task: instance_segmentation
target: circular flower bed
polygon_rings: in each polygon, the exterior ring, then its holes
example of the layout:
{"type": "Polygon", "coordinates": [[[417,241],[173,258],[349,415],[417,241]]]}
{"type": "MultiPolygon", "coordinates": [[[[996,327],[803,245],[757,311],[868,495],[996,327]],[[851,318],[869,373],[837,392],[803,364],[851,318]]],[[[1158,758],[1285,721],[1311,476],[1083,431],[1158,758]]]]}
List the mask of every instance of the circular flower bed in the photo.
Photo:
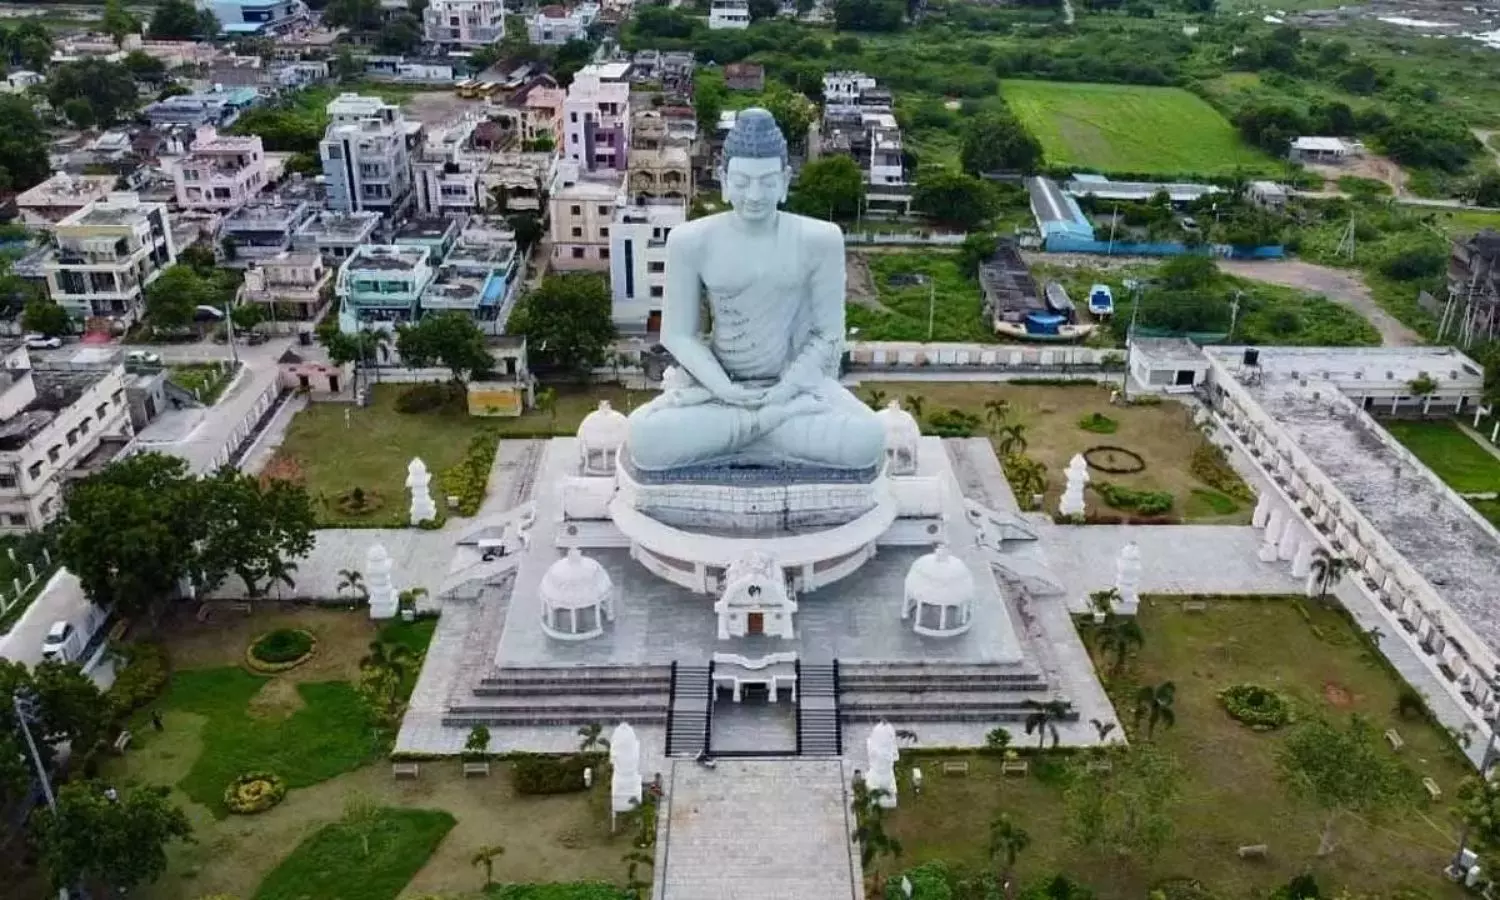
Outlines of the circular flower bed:
{"type": "Polygon", "coordinates": [[[316,638],[307,630],[282,628],[261,635],[251,643],[246,653],[246,661],[251,668],[263,672],[277,672],[291,669],[307,660],[315,652],[316,638]]]}
{"type": "Polygon", "coordinates": [[[256,772],[241,775],[226,788],[224,796],[225,805],[230,812],[247,815],[259,813],[274,807],[284,798],[287,789],[283,780],[274,774],[263,772],[256,772]]]}
{"type": "Polygon", "coordinates": [[[1100,445],[1086,449],[1083,453],[1083,457],[1090,468],[1110,474],[1131,474],[1143,471],[1146,467],[1144,459],[1139,454],[1125,448],[1106,445],[1100,445]]]}
{"type": "Polygon", "coordinates": [[[1222,690],[1218,696],[1226,711],[1231,717],[1257,731],[1270,731],[1287,724],[1292,719],[1290,705],[1284,696],[1272,689],[1252,684],[1239,684],[1222,690]]]}

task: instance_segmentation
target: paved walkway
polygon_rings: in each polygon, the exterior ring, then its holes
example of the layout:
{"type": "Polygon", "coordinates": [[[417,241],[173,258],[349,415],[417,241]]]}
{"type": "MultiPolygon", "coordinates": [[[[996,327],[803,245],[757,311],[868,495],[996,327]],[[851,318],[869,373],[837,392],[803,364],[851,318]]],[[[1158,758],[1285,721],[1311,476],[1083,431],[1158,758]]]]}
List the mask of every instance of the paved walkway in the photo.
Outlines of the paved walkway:
{"type": "Polygon", "coordinates": [[[1460,429],[1478,444],[1482,448],[1492,456],[1500,460],[1500,448],[1491,442],[1488,438],[1459,418],[1455,418],[1454,421],[1460,429]]]}
{"type": "Polygon", "coordinates": [[[853,828],[843,764],[833,760],[720,760],[712,771],[689,761],[673,761],[669,776],[664,820],[659,829],[653,898],[659,900],[863,900],[862,871],[851,838],[853,828]]]}

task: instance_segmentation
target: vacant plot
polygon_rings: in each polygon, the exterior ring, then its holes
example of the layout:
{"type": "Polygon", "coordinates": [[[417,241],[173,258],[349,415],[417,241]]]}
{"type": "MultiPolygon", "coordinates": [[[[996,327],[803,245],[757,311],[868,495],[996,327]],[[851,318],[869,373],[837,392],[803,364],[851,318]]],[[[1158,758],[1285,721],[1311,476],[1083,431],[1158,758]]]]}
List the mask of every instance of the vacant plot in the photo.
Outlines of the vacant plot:
{"type": "Polygon", "coordinates": [[[376,385],[370,406],[362,408],[339,404],[313,404],[296,416],[267,472],[304,482],[313,498],[320,520],[333,524],[406,524],[406,468],[413,457],[421,457],[435,477],[461,460],[472,437],[488,430],[501,435],[574,434],[583,416],[607,399],[623,412],[650,399],[651,393],[626,391],[615,386],[599,385],[557,390],[557,405],[552,412],[531,411],[517,418],[475,418],[459,405],[417,413],[399,413],[396,404],[404,386],[376,385]],[[355,516],[340,509],[335,501],[339,495],[359,487],[371,501],[369,511],[355,516]]]}
{"type": "Polygon", "coordinates": [[[856,270],[855,288],[847,314],[848,324],[861,340],[886,341],[995,341],[993,331],[985,325],[981,310],[982,297],[978,282],[961,270],[958,253],[931,251],[857,253],[865,271],[856,270]]]}
{"type": "Polygon", "coordinates": [[[1013,111],[1042,144],[1048,165],[1074,165],[1109,172],[1213,175],[1237,170],[1262,171],[1274,165],[1264,153],[1244,143],[1229,122],[1202,99],[1180,88],[1012,80],[1002,81],[1002,94],[1013,111]]]}
{"type": "Polygon", "coordinates": [[[1456,846],[1458,828],[1447,804],[1461,780],[1472,772],[1443,733],[1423,720],[1399,718],[1395,710],[1400,683],[1341,612],[1306,606],[1306,618],[1292,599],[1212,600],[1203,613],[1183,613],[1176,599],[1149,598],[1139,613],[1146,643],[1109,692],[1127,718],[1136,686],[1175,682],[1175,727],[1157,727],[1152,740],[1181,764],[1180,797],[1172,811],[1173,833],[1159,857],[1149,862],[1076,847],[1068,839],[1068,818],[1062,798],[1069,775],[1047,758],[1027,778],[1003,777],[998,757],[971,757],[969,777],[943,777],[935,759],[921,763],[930,774],[921,795],[903,794],[889,821],[904,846],[903,866],[940,858],[971,872],[991,867],[986,845],[989,822],[1003,811],[1029,832],[1032,842],[1018,860],[1023,882],[1066,872],[1105,898],[1140,898],[1167,878],[1201,880],[1202,890],[1168,896],[1266,897],[1296,874],[1313,873],[1327,897],[1347,891],[1354,895],[1456,897],[1463,894],[1443,880],[1441,870],[1456,846]],[[1407,744],[1398,758],[1407,767],[1389,810],[1376,817],[1341,815],[1336,826],[1337,849],[1319,858],[1317,837],[1327,815],[1315,805],[1292,797],[1280,780],[1275,755],[1293,726],[1259,733],[1228,718],[1216,696],[1224,687],[1247,682],[1269,686],[1288,698],[1298,719],[1322,715],[1338,722],[1356,712],[1380,730],[1396,727],[1407,744]],[[1429,801],[1419,782],[1424,775],[1433,778],[1443,790],[1443,801],[1429,801]],[[1241,861],[1238,847],[1266,844],[1265,860],[1241,861]]]}
{"type": "MultiPolygon", "coordinates": [[[[1193,452],[1203,441],[1187,408],[1173,400],[1150,406],[1118,406],[1110,403],[1112,386],[1083,383],[1071,386],[994,383],[900,383],[868,382],[858,393],[868,398],[877,390],[886,398],[900,398],[909,411],[916,411],[911,398],[920,398],[923,419],[945,408],[961,409],[987,421],[986,403],[998,400],[1009,404],[1008,422],[1022,425],[1026,454],[1045,465],[1048,477],[1044,509],[1054,513],[1065,482],[1063,471],[1073,456],[1099,444],[1121,447],[1139,454],[1147,466],[1139,473],[1111,475],[1095,472],[1092,477],[1134,490],[1165,491],[1173,494],[1174,504],[1168,515],[1203,523],[1242,524],[1249,522],[1251,507],[1207,489],[1190,471],[1193,452]],[[1106,436],[1079,428],[1081,419],[1097,413],[1116,421],[1118,430],[1106,436]]],[[[1113,513],[1092,489],[1085,497],[1089,513],[1113,513]]]]}
{"type": "Polygon", "coordinates": [[[1500,491],[1500,461],[1459,428],[1455,421],[1445,420],[1391,420],[1382,422],[1383,426],[1447,484],[1459,493],[1482,493],[1500,491]]]}

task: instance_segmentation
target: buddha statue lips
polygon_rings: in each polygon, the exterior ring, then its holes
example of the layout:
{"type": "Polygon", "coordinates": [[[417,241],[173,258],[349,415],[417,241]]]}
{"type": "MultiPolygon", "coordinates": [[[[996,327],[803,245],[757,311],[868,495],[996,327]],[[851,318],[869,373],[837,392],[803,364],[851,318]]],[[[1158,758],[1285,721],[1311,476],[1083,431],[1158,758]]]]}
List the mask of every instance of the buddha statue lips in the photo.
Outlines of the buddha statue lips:
{"type": "Polygon", "coordinates": [[[677,361],[665,378],[663,394],[629,416],[629,460],[638,470],[654,472],[705,465],[779,465],[851,470],[874,469],[883,457],[883,431],[874,413],[837,382],[844,333],[845,267],[842,233],[834,224],[779,211],[789,185],[785,141],[770,114],[761,108],[741,111],[725,143],[725,167],[719,176],[732,211],[691,221],[671,231],[667,245],[667,282],[663,304],[662,343],[677,361]],[[705,338],[700,309],[706,294],[713,325],[705,338]]]}

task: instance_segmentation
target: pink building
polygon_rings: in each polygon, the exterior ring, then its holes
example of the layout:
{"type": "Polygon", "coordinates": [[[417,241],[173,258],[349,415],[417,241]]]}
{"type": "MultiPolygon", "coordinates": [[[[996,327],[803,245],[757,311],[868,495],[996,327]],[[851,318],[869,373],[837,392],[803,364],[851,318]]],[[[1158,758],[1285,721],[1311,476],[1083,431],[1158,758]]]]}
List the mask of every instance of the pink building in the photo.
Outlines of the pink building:
{"type": "Polygon", "coordinates": [[[626,63],[590,64],[577,72],[563,102],[563,131],[566,140],[562,148],[565,158],[578,162],[583,172],[627,170],[630,128],[630,87],[626,78],[629,67],[626,63]]]}
{"type": "Polygon", "coordinates": [[[179,206],[190,209],[225,210],[238,208],[254,198],[268,183],[262,139],[257,136],[236,136],[220,135],[211,125],[198,128],[190,153],[180,161],[175,174],[176,198],[179,206]]]}

